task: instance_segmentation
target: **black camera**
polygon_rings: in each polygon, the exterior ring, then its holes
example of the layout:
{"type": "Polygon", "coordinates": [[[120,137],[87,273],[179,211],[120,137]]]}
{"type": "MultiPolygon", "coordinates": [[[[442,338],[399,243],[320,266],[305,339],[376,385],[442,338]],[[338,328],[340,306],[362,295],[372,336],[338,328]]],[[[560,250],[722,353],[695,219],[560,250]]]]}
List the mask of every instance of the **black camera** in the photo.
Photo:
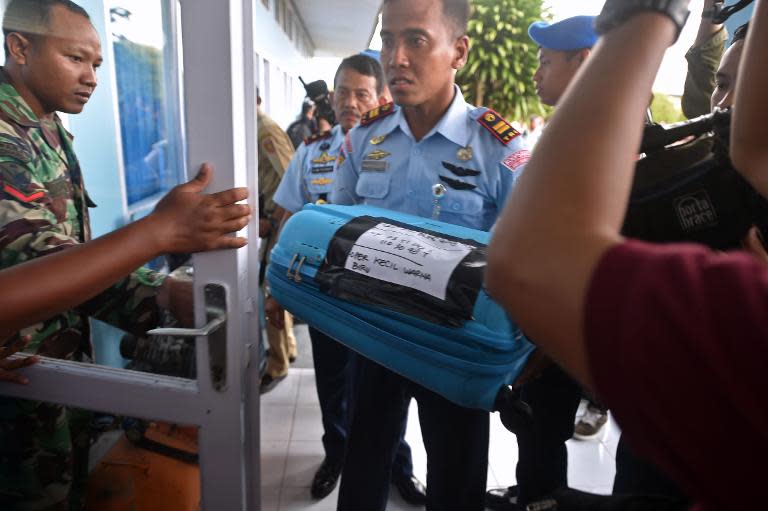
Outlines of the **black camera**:
{"type": "Polygon", "coordinates": [[[316,109],[315,114],[316,118],[321,118],[326,120],[332,125],[336,124],[335,114],[331,103],[329,91],[326,82],[322,80],[319,80],[306,84],[300,76],[300,80],[305,89],[307,97],[311,99],[315,103],[316,109]]]}
{"type": "Polygon", "coordinates": [[[733,168],[728,154],[729,148],[731,110],[725,110],[665,128],[658,125],[650,125],[645,129],[641,151],[646,155],[638,161],[631,196],[622,234],[629,237],[654,242],[697,242],[719,250],[738,248],[750,227],[755,224],[763,234],[764,239],[768,239],[768,202],[733,168]]]}

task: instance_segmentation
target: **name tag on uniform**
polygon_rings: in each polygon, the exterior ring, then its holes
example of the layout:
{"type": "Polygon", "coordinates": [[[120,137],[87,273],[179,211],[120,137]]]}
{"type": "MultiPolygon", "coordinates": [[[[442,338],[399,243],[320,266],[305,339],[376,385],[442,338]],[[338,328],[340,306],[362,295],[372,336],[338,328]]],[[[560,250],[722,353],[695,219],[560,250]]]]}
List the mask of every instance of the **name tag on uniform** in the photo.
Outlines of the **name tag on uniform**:
{"type": "Polygon", "coordinates": [[[313,166],[311,169],[311,173],[314,174],[328,173],[333,172],[335,166],[331,165],[324,165],[322,166],[313,166]]]}
{"type": "Polygon", "coordinates": [[[364,172],[383,172],[387,171],[389,166],[389,162],[385,161],[377,160],[363,160],[361,170],[364,172]]]}

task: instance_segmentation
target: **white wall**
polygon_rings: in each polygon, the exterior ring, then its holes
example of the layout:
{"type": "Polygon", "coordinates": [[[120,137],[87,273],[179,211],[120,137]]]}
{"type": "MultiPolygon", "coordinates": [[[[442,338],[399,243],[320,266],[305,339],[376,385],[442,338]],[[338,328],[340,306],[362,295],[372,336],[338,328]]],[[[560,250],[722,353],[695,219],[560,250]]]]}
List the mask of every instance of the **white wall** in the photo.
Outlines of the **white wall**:
{"type": "MultiPolygon", "coordinates": [[[[254,48],[258,56],[257,71],[259,75],[257,78],[263,102],[262,107],[278,124],[285,128],[298,116],[305,93],[298,79],[307,70],[309,58],[301,55],[293,43],[278,24],[272,11],[266,9],[261,1],[255,1],[255,21],[254,48]]],[[[308,82],[314,79],[306,76],[308,82]]]]}

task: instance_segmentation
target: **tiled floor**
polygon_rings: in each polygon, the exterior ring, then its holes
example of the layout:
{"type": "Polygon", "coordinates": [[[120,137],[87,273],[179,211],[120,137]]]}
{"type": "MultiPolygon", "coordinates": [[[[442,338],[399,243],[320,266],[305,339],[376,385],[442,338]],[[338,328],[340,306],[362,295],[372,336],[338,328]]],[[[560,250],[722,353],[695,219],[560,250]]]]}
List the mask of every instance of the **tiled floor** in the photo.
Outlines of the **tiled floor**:
{"type": "MultiPolygon", "coordinates": [[[[314,510],[319,511],[335,510],[338,489],[321,501],[311,500],[309,488],[313,475],[323,459],[323,451],[321,442],[322,428],[313,370],[293,368],[286,379],[271,392],[262,397],[261,411],[262,457],[262,511],[314,510]]],[[[597,493],[610,493],[615,469],[615,455],[619,432],[614,422],[610,420],[599,437],[590,441],[569,441],[569,486],[597,493]]],[[[491,417],[491,445],[489,453],[488,487],[510,485],[515,483],[515,468],[517,460],[516,438],[503,427],[497,415],[491,417]]],[[[406,437],[412,448],[415,475],[424,481],[426,474],[426,458],[418,424],[416,405],[412,401],[406,437]]],[[[413,511],[413,507],[403,502],[393,488],[388,510],[413,511]]],[[[306,327],[298,326],[297,334],[304,336],[306,327]]]]}

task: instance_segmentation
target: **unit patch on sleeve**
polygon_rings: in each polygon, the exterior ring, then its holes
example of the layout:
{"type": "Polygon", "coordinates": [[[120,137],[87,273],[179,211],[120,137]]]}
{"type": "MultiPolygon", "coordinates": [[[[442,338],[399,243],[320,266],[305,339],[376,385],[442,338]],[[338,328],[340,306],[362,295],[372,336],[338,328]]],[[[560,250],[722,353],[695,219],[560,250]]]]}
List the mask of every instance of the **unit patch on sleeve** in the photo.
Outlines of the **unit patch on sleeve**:
{"type": "Polygon", "coordinates": [[[377,107],[365,113],[361,118],[360,125],[367,126],[394,113],[394,103],[390,103],[377,107]]]}
{"type": "Polygon", "coordinates": [[[505,160],[501,163],[511,171],[515,171],[519,168],[524,165],[530,160],[531,154],[529,150],[523,149],[510,154],[505,160]]]}
{"type": "Polygon", "coordinates": [[[45,193],[42,191],[38,191],[30,194],[26,194],[20,191],[8,184],[4,184],[3,191],[8,194],[12,196],[18,200],[25,203],[29,203],[37,200],[44,197],[45,193]]]}
{"type": "Polygon", "coordinates": [[[501,142],[505,145],[521,134],[511,126],[506,120],[493,110],[489,109],[483,115],[478,118],[478,122],[490,132],[501,142]]]}

